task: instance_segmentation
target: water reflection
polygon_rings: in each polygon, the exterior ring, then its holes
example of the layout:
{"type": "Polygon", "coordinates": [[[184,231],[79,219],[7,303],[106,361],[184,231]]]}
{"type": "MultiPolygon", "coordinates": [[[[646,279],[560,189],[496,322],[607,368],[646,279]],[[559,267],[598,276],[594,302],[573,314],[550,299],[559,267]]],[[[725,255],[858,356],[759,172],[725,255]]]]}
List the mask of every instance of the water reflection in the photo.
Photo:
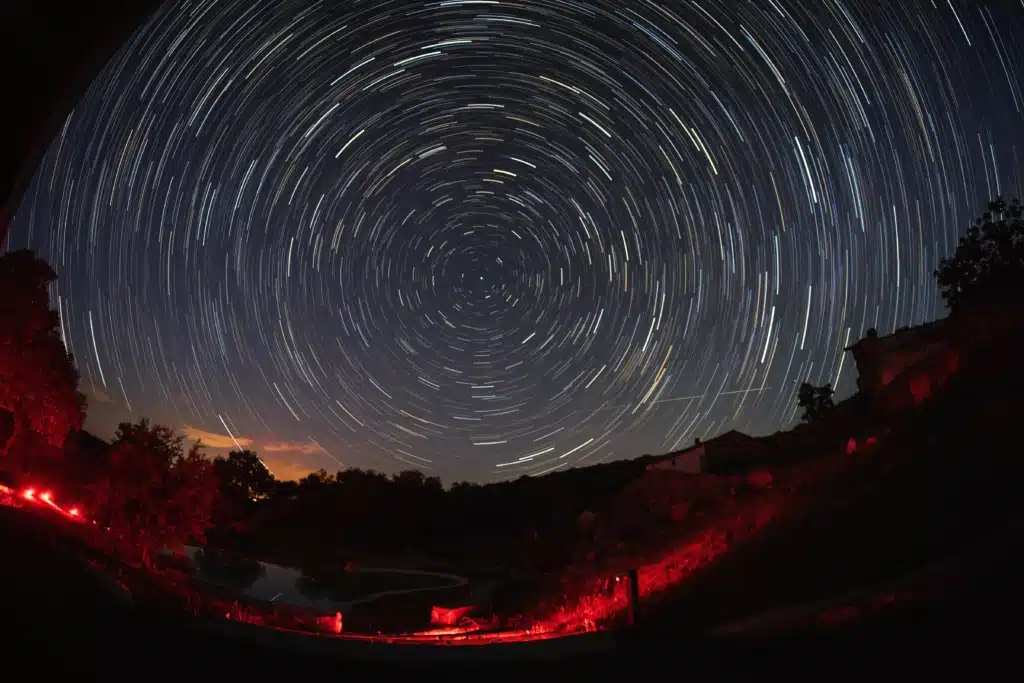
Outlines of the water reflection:
{"type": "Polygon", "coordinates": [[[252,599],[290,605],[326,614],[342,613],[349,616],[355,606],[373,602],[381,598],[458,588],[467,585],[467,579],[456,575],[409,569],[323,568],[306,570],[263,562],[210,548],[187,547],[186,551],[197,579],[228,588],[252,599]]]}
{"type": "Polygon", "coordinates": [[[330,599],[326,591],[319,591],[308,585],[310,581],[303,581],[303,573],[298,569],[231,555],[207,548],[187,547],[186,551],[195,569],[195,576],[203,581],[231,588],[248,597],[258,600],[291,605],[327,613],[348,611],[348,605],[330,599]]]}
{"type": "Polygon", "coordinates": [[[197,574],[205,580],[244,591],[265,575],[267,570],[266,565],[258,561],[248,558],[230,554],[208,548],[198,548],[194,553],[191,558],[197,574]]]}
{"type": "Polygon", "coordinates": [[[323,600],[335,600],[336,598],[332,589],[324,583],[306,575],[302,575],[297,579],[296,586],[298,591],[307,598],[314,601],[323,600]]]}

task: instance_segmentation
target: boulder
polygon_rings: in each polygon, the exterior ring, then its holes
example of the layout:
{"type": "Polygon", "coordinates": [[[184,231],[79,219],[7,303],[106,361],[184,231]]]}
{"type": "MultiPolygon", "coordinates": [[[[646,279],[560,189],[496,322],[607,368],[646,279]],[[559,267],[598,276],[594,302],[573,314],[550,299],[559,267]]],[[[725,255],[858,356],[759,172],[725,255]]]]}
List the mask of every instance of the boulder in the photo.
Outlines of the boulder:
{"type": "Polygon", "coordinates": [[[431,624],[435,626],[444,627],[452,627],[456,626],[476,610],[476,606],[465,606],[453,607],[433,606],[431,612],[431,624]]]}

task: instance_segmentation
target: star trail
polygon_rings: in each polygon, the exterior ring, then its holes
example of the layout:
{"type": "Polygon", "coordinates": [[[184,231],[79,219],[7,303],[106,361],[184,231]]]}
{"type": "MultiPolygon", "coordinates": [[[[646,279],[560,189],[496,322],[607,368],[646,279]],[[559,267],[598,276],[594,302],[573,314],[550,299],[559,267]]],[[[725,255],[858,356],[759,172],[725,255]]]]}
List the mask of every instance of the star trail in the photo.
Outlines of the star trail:
{"type": "Polygon", "coordinates": [[[872,326],[884,333],[943,314],[932,272],[988,198],[1020,190],[1018,147],[1024,142],[1020,0],[617,1],[495,0],[304,2],[298,0],[172,1],[139,30],[99,75],[51,145],[14,220],[8,248],[35,247],[62,275],[53,293],[65,342],[80,365],[93,429],[108,436],[117,420],[142,415],[180,428],[217,448],[251,446],[284,474],[349,466],[391,471],[416,467],[450,480],[489,481],[671,450],[727,429],[766,434],[793,423],[799,382],[834,383],[841,397],[852,392],[857,371],[843,349],[872,326]]]}

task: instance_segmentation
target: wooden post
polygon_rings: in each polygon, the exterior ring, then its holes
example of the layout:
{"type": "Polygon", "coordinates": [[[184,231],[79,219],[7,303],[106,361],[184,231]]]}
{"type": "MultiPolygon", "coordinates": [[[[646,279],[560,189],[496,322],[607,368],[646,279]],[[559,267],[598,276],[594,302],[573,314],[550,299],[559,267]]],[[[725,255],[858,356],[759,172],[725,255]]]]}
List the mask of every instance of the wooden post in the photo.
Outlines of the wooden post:
{"type": "Polygon", "coordinates": [[[628,571],[629,593],[629,602],[628,617],[630,626],[635,626],[637,619],[639,608],[639,601],[640,593],[639,589],[638,570],[635,568],[628,571]]]}

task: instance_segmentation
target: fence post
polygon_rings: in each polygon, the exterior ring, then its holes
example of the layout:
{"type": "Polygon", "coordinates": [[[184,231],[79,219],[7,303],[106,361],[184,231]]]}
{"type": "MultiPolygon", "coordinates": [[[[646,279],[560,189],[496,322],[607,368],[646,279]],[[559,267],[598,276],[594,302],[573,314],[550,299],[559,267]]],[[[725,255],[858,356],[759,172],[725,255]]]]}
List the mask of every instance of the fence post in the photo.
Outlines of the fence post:
{"type": "Polygon", "coordinates": [[[635,626],[637,619],[639,608],[639,589],[638,570],[635,568],[629,570],[628,574],[629,594],[629,601],[628,618],[630,626],[635,626]]]}

